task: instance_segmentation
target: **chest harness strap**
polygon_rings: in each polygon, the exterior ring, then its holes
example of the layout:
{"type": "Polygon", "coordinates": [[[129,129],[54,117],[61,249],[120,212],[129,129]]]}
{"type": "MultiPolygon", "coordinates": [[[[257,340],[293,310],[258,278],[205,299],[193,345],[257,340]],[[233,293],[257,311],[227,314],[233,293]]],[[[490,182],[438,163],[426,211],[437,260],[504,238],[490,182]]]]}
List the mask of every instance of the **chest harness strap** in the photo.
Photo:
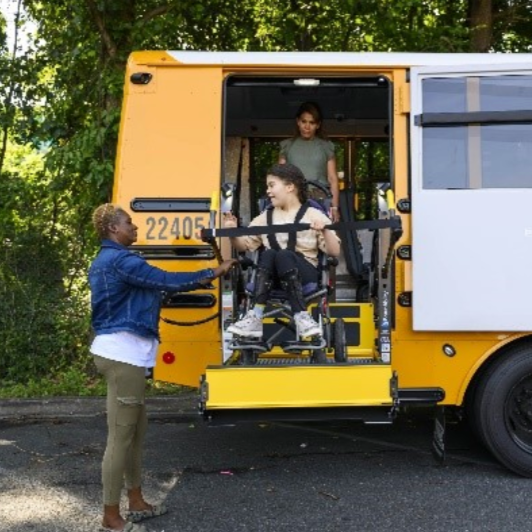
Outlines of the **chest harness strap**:
{"type": "MultiPolygon", "coordinates": [[[[288,240],[286,249],[293,251],[295,251],[297,235],[297,231],[290,231],[288,234],[288,240]]],[[[299,223],[308,209],[310,204],[306,202],[301,205],[301,206],[296,214],[293,224],[299,223]]],[[[271,248],[277,251],[281,249],[276,237],[275,232],[267,235],[268,242],[271,248]]],[[[273,207],[271,207],[266,210],[267,225],[273,225],[273,207]]]]}

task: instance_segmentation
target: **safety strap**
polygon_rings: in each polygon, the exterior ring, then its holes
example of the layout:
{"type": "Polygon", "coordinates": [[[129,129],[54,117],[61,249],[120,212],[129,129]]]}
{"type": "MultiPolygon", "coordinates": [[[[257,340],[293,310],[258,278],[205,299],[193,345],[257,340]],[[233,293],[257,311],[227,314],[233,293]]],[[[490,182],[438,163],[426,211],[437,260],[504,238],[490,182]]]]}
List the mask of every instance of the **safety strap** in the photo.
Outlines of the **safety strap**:
{"type": "MultiPolygon", "coordinates": [[[[249,235],[266,235],[278,233],[295,232],[307,230],[311,227],[309,223],[294,223],[288,224],[261,226],[226,228],[202,228],[201,235],[203,240],[207,240],[218,237],[237,237],[249,235]]],[[[378,220],[360,221],[339,222],[331,224],[325,226],[325,229],[338,230],[342,229],[347,230],[359,230],[366,229],[370,230],[391,228],[389,229],[401,229],[401,219],[396,216],[389,219],[378,220]]]]}
{"type": "MultiPolygon", "coordinates": [[[[295,217],[293,224],[285,224],[290,225],[298,224],[301,220],[309,207],[309,203],[305,201],[300,207],[295,217]]],[[[297,231],[290,231],[288,235],[287,250],[295,251],[297,235],[297,231]]],[[[277,230],[276,233],[268,233],[267,238],[271,249],[273,249],[277,251],[281,249],[276,236],[277,230]]],[[[267,226],[273,226],[273,210],[275,210],[271,207],[266,210],[267,226]]]]}
{"type": "MultiPolygon", "coordinates": [[[[239,157],[237,169],[236,180],[236,188],[235,193],[232,204],[236,209],[240,204],[240,200],[242,189],[242,178],[243,160],[243,156],[245,148],[245,141],[241,138],[239,157]]],[[[238,217],[238,212],[235,212],[236,216],[238,217]]]]}

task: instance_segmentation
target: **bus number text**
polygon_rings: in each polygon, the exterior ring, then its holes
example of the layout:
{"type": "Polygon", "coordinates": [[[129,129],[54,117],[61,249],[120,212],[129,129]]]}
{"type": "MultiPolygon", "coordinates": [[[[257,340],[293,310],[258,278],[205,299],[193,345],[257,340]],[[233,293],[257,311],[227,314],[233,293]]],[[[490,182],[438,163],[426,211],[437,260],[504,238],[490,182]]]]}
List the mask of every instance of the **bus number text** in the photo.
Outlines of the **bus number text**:
{"type": "Polygon", "coordinates": [[[147,226],[146,239],[149,240],[181,240],[179,239],[189,240],[193,238],[201,240],[201,229],[205,226],[204,217],[200,216],[189,216],[170,218],[165,216],[157,217],[148,217],[146,221],[147,226]]]}

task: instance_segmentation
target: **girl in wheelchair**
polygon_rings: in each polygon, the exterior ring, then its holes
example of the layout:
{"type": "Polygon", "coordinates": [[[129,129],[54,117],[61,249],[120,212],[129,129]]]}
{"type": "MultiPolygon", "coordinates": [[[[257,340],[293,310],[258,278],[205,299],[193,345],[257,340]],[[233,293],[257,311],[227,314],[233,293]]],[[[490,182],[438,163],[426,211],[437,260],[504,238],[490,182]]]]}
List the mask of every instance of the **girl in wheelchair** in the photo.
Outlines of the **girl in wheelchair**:
{"type": "MultiPolygon", "coordinates": [[[[340,254],[340,240],[333,230],[323,228],[332,222],[322,211],[308,203],[306,180],[300,169],[293,164],[275,164],[267,173],[267,194],[271,204],[267,209],[251,221],[250,226],[261,226],[300,223],[310,223],[310,229],[298,232],[236,237],[230,239],[233,246],[237,251],[253,251],[263,248],[258,261],[251,308],[243,318],[228,327],[227,331],[241,337],[261,338],[263,334],[262,318],[270,289],[279,285],[285,291],[293,313],[297,330],[300,338],[310,337],[322,334],[321,327],[307,311],[303,293],[303,286],[312,283],[318,283],[318,256],[320,250],[329,256],[336,257],[340,254]]],[[[224,227],[237,227],[237,221],[233,213],[225,213],[224,218],[224,227]]]]}

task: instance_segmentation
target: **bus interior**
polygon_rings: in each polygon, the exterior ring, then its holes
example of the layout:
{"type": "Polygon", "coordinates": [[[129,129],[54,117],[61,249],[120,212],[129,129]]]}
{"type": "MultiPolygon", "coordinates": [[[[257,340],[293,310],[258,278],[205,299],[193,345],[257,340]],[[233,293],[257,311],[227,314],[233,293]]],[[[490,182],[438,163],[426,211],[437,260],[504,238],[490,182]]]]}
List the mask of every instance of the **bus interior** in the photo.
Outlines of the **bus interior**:
{"type": "MultiPolygon", "coordinates": [[[[391,187],[393,171],[393,144],[392,139],[393,93],[391,81],[384,76],[360,75],[351,77],[339,76],[314,76],[307,73],[303,76],[228,76],[224,88],[224,117],[222,186],[230,182],[236,191],[232,209],[244,227],[260,212],[259,201],[265,194],[265,180],[268,168],[279,160],[279,142],[296,134],[296,115],[301,103],[310,101],[317,103],[323,115],[323,126],[326,137],[334,143],[340,190],[340,213],[342,221],[361,221],[379,219],[378,191],[391,187]]],[[[382,301],[376,276],[387,255],[387,239],[381,237],[379,231],[362,229],[358,231],[341,231],[342,253],[332,275],[330,300],[333,319],[340,317],[345,321],[347,352],[355,357],[363,355],[368,362],[379,357],[375,350],[375,326],[382,301]],[[353,312],[366,318],[349,320],[353,312]]]]}
{"type": "MultiPolygon", "coordinates": [[[[340,188],[340,211],[342,220],[371,220],[377,217],[377,190],[391,183],[393,172],[393,149],[391,120],[393,99],[391,82],[383,76],[329,77],[306,75],[273,77],[231,76],[226,79],[224,91],[223,181],[236,185],[237,204],[232,207],[244,226],[259,213],[259,200],[265,194],[265,179],[268,168],[279,160],[279,142],[296,134],[296,113],[303,102],[311,101],[319,104],[323,117],[322,127],[326,135],[334,143],[340,188]]],[[[342,234],[342,256],[336,269],[333,296],[336,301],[366,301],[369,295],[368,286],[374,235],[372,231],[363,230],[342,234]]]]}

